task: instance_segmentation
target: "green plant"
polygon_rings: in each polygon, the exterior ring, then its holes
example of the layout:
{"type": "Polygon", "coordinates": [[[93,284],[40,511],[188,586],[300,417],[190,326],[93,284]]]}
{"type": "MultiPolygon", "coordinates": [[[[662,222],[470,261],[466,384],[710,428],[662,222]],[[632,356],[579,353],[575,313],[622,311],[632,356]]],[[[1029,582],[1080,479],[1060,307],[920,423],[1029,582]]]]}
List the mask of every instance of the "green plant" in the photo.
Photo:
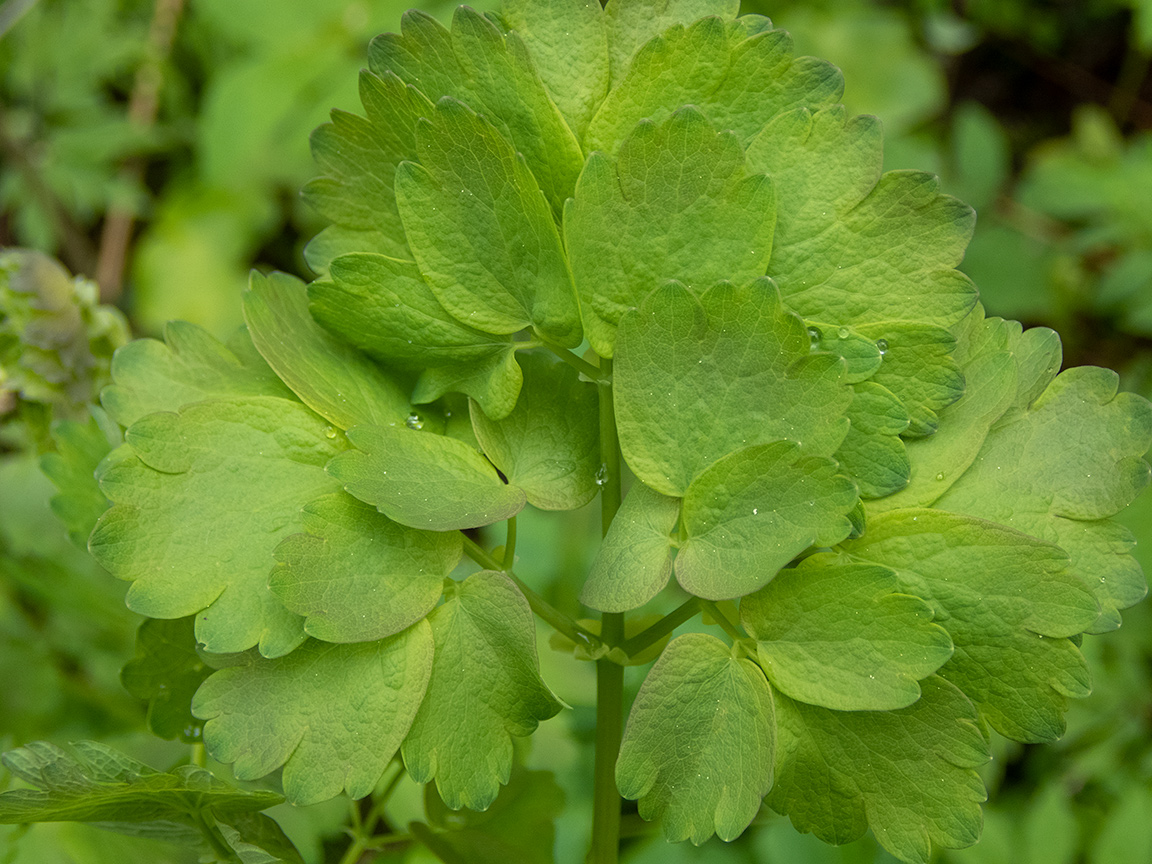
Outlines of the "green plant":
{"type": "MultiPolygon", "coordinates": [[[[1090,691],[1081,639],[1113,630],[1146,589],[1127,530],[1110,521],[1148,483],[1152,408],[1101,368],[1060,369],[1058,336],[983,315],[974,285],[957,271],[975,215],[923,172],[882,172],[879,122],[837,108],[842,80],[831,64],[793,56],[788,35],[731,4],[512,0],[490,19],[462,6],[449,31],[419,12],[406,15],[403,34],[374,39],[360,83],[366,118],[339,112],[312,137],[322,174],[304,193],[332,223],[306,250],[317,281],[254,274],[243,304],[247,327],[225,345],[189,324],[118,350],[101,405],[126,433],[95,473],[111,507],[96,522],[88,547],[111,573],[130,582],[127,605],[147,617],[126,684],[150,702],[153,731],[194,742],[248,781],[276,772],[288,802],[373,797],[354,813],[345,861],[418,841],[446,861],[549,860],[556,794],[546,775],[516,769],[515,743],[563,708],[540,675],[532,612],[561,634],[557,644],[597,664],[591,861],[616,861],[623,794],[672,841],[737,838],[767,805],[827,842],[846,843],[871,830],[882,847],[907,862],[977,841],[991,731],[1021,742],[1053,741],[1063,733],[1066,702],[1090,691]],[[579,510],[599,496],[604,538],[580,594],[601,620],[581,622],[517,576],[518,513],[579,510]],[[426,815],[406,832],[374,833],[404,771],[428,788],[426,815]],[[624,722],[625,668],[661,649],[624,722]]],[[[293,860],[276,824],[247,815],[269,801],[234,795],[192,769],[156,776],[92,744],[74,754],[37,745],[5,763],[38,789],[0,796],[0,818],[172,824],[179,838],[197,830],[219,860],[293,860]]],[[[79,471],[59,473],[62,496],[93,496],[79,471]]]]}

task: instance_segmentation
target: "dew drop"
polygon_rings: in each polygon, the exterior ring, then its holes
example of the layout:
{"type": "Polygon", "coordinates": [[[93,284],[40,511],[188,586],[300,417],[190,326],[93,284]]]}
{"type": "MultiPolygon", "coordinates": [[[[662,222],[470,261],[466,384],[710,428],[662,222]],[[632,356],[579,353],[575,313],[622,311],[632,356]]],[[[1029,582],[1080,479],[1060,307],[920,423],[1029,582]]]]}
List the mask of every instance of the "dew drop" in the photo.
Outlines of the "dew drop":
{"type": "Polygon", "coordinates": [[[758,508],[753,508],[753,512],[752,510],[753,515],[757,515],[758,513],[758,508]]]}
{"type": "Polygon", "coordinates": [[[595,480],[597,486],[603,486],[607,483],[608,477],[608,469],[606,465],[602,463],[596,473],[595,480]]]}
{"type": "Polygon", "coordinates": [[[935,479],[938,481],[942,481],[945,479],[945,475],[942,471],[936,475],[935,479]]]}
{"type": "Polygon", "coordinates": [[[838,337],[841,339],[847,339],[850,334],[849,328],[845,327],[840,327],[837,332],[838,337]]]}
{"type": "Polygon", "coordinates": [[[885,339],[879,339],[876,343],[877,348],[880,354],[883,355],[887,353],[888,347],[888,341],[885,339]]]}
{"type": "Polygon", "coordinates": [[[337,432],[335,428],[329,425],[325,430],[325,436],[329,439],[335,439],[337,436],[337,432]]]}
{"type": "Polygon", "coordinates": [[[820,330],[815,327],[808,327],[807,329],[811,342],[814,344],[819,342],[822,335],[820,330]]]}
{"type": "Polygon", "coordinates": [[[406,419],[406,425],[409,429],[420,430],[424,427],[424,421],[417,413],[411,413],[406,419]]]}

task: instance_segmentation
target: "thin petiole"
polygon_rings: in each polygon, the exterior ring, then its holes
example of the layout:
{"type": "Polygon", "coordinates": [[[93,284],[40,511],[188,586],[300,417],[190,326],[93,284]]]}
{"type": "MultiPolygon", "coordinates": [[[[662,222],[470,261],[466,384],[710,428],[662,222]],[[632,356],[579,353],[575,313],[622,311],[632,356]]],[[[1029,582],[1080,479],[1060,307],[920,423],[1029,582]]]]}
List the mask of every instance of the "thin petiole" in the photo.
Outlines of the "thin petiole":
{"type": "Polygon", "coordinates": [[[714,601],[702,600],[700,602],[702,606],[714,619],[730,638],[737,642],[743,641],[746,638],[727,617],[724,613],[714,601]]]}
{"type": "Polygon", "coordinates": [[[588,378],[598,382],[605,383],[610,381],[610,373],[588,362],[571,351],[545,339],[539,338],[540,344],[548,349],[565,362],[572,366],[588,378]]]}
{"type": "Polygon", "coordinates": [[[608,650],[602,639],[579,624],[569,616],[554,607],[527,585],[513,572],[507,569],[482,547],[464,534],[463,539],[465,553],[480,566],[490,570],[502,571],[515,582],[528,601],[533,612],[556,630],[577,644],[584,646],[589,653],[596,655],[608,650]]]}
{"type": "Polygon", "coordinates": [[[516,517],[512,516],[507,521],[507,530],[502,569],[506,572],[513,570],[515,559],[516,533],[516,517]]]}
{"type": "Polygon", "coordinates": [[[650,646],[675,630],[678,626],[694,617],[700,610],[700,602],[698,598],[692,597],[668,614],[647,628],[626,641],[620,646],[622,651],[630,657],[634,657],[650,646]]]}

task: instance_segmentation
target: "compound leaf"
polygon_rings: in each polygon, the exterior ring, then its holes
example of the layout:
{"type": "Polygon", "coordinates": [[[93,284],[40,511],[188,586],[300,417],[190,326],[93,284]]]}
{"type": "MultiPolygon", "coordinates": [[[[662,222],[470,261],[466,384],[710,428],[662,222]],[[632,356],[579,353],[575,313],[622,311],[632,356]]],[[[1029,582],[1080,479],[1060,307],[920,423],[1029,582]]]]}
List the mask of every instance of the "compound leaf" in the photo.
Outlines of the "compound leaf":
{"type": "Polygon", "coordinates": [[[1062,549],[992,522],[935,510],[911,509],[882,514],[870,519],[866,535],[841,546],[851,557],[890,568],[899,574],[903,589],[930,602],[937,622],[947,630],[956,648],[951,659],[938,674],[959,687],[998,732],[1016,741],[1053,741],[1063,734],[1067,698],[1085,697],[1090,691],[1087,664],[1070,638],[1095,622],[1099,608],[1089,589],[1068,568],[1068,557],[1062,549]]]}
{"type": "Polygon", "coordinates": [[[136,637],[135,657],[125,665],[121,673],[121,683],[130,694],[148,702],[147,721],[149,730],[159,737],[167,739],[179,738],[187,742],[200,742],[202,734],[202,725],[191,713],[191,701],[196,690],[212,671],[204,662],[197,651],[194,618],[188,617],[175,619],[147,619],[139,627],[136,637]]]}
{"type": "Polygon", "coordinates": [[[527,164],[493,125],[462,103],[446,98],[439,103],[432,118],[418,122],[417,137],[421,163],[404,162],[396,173],[397,199],[410,246],[421,272],[443,307],[457,319],[486,332],[506,335],[534,325],[544,336],[571,348],[581,341],[578,307],[556,224],[527,164]]]}
{"type": "Polygon", "coordinates": [[[113,383],[101,392],[101,403],[108,414],[122,426],[130,426],[145,415],[159,411],[175,411],[188,404],[204,400],[269,396],[294,399],[292,392],[276,375],[254,348],[247,334],[243,331],[226,347],[200,326],[175,320],[165,326],[165,342],[138,338],[116,351],[111,368],[113,383]]]}
{"type": "Polygon", "coordinates": [[[768,586],[742,599],[740,610],[745,629],[757,642],[757,659],[775,689],[796,700],[841,711],[878,711],[905,708],[921,697],[919,681],[935,672],[952,655],[952,642],[946,630],[932,622],[932,608],[920,598],[900,593],[897,575],[890,569],[872,565],[835,563],[831,556],[817,555],[806,559],[800,566],[781,572],[768,586]]]}
{"type": "Polygon", "coordinates": [[[288,274],[276,273],[264,276],[254,270],[243,298],[244,316],[253,342],[270,366],[304,403],[341,429],[364,423],[383,425],[405,421],[411,412],[409,401],[399,385],[363,354],[325,331],[311,318],[305,284],[288,274]]]}
{"type": "Polygon", "coordinates": [[[581,594],[581,602],[591,608],[607,612],[622,612],[639,607],[658,594],[668,582],[673,570],[673,546],[672,533],[680,516],[680,499],[666,497],[637,481],[628,493],[603,540],[581,594]]]}
{"type": "Polygon", "coordinates": [[[3,763],[12,773],[35,788],[0,792],[0,822],[9,824],[52,821],[112,823],[168,823],[200,829],[199,814],[206,814],[225,822],[280,804],[284,798],[270,791],[239,789],[215,778],[209,771],[192,765],[180,766],[170,773],[162,773],[110,747],[90,740],[70,744],[71,753],[42,740],[3,754],[3,763]]]}
{"type": "Polygon", "coordinates": [[[57,450],[42,455],[40,462],[41,471],[56,485],[58,492],[51,500],[51,509],[68,529],[70,538],[79,546],[85,547],[95,523],[110,505],[95,479],[95,474],[100,463],[112,449],[122,444],[122,434],[118,426],[99,406],[93,405],[91,409],[92,414],[86,423],[69,420],[58,421],[52,428],[51,434],[57,450]]]}
{"type": "Polygon", "coordinates": [[[654,37],[677,24],[686,26],[704,17],[715,16],[728,20],[734,19],[739,12],[739,4],[730,0],[609,0],[605,7],[612,83],[617,84],[628,70],[631,60],[638,49],[654,37]]]}
{"type": "MultiPolygon", "coordinates": [[[[369,48],[369,67],[380,76],[391,71],[406,83],[416,87],[434,103],[448,96],[483,114],[513,151],[523,154],[524,163],[557,214],[571,192],[584,160],[579,144],[548,94],[520,37],[515,33],[502,34],[496,26],[477,11],[461,5],[454,14],[451,33],[427,14],[412,10],[402,17],[402,35],[384,34],[373,40],[369,48]]],[[[418,150],[422,163],[428,153],[418,134],[418,150]]]]}
{"type": "Polygon", "coordinates": [[[500,6],[500,18],[507,27],[517,32],[533,60],[544,86],[577,140],[582,136],[593,114],[608,92],[609,68],[607,17],[599,3],[592,0],[506,0],[500,6]]]}
{"type": "Polygon", "coordinates": [[[88,545],[94,555],[113,575],[133,582],[126,599],[130,608],[150,617],[175,618],[196,614],[196,637],[211,653],[232,653],[257,645],[266,657],[290,652],[303,637],[300,618],[288,612],[267,587],[273,549],[285,537],[300,530],[302,506],[320,495],[340,490],[338,483],[324,472],[325,463],[348,446],[325,421],[298,402],[266,397],[194,403],[175,413],[154,413],[130,426],[125,437],[135,455],[106,467],[99,479],[103,493],[115,504],[98,522],[88,545]]]}
{"type": "MultiPolygon", "coordinates": [[[[585,137],[585,149],[613,153],[642,118],[660,122],[683,105],[696,105],[717,128],[733,130],[744,146],[776,116],[801,106],[815,108],[838,101],[844,85],[839,71],[832,64],[810,57],[794,58],[791,35],[782,30],[769,30],[766,19],[723,20],[730,15],[707,17],[647,31],[653,36],[634,55],[622,80],[612,89],[592,120],[585,137]]],[[[629,3],[618,6],[619,11],[650,13],[655,3],[629,3]]],[[[617,35],[621,15],[608,10],[610,40],[617,35]]],[[[610,41],[613,57],[613,76],[616,80],[616,46],[610,41]]],[[[642,25],[648,29],[660,16],[642,25]]]]}
{"type": "Polygon", "coordinates": [[[540,677],[535,645],[535,629],[529,605],[513,582],[501,572],[481,571],[454,586],[428,619],[436,646],[429,689],[402,748],[407,769],[415,781],[425,783],[435,778],[439,795],[451,809],[485,810],[496,798],[501,785],[510,781],[513,755],[513,736],[529,736],[541,721],[554,716],[562,708],[540,677]]]}
{"type": "Polygon", "coordinates": [[[1148,590],[1138,564],[1129,554],[1133,541],[1128,531],[1106,520],[1132,501],[1149,480],[1149,467],[1142,457],[1152,444],[1152,405],[1137,394],[1117,393],[1118,378],[1114,372],[1096,367],[1076,367],[1059,374],[1028,407],[1011,412],[989,432],[974,462],[935,504],[942,509],[993,520],[1060,545],[1072,556],[1072,569],[1092,591],[1100,605],[1100,619],[1089,627],[1090,632],[1103,632],[1120,626],[1119,611],[1137,602],[1148,590]]]}
{"type": "Polygon", "coordinates": [[[401,526],[349,495],[340,492],[318,498],[303,507],[303,533],[288,536],[273,552],[279,564],[272,570],[269,586],[289,610],[305,617],[304,632],[327,642],[361,642],[381,639],[402,631],[431,612],[441,595],[443,581],[455,567],[462,553],[462,538],[458,533],[423,531],[401,526]]]}
{"type": "Polygon", "coordinates": [[[870,827],[881,846],[903,861],[925,864],[930,860],[932,843],[952,849],[970,846],[978,840],[982,824],[980,804],[987,797],[976,769],[990,758],[976,710],[956,687],[934,675],[921,683],[922,697],[907,708],[893,711],[836,711],[797,702],[777,693],[777,781],[766,802],[775,810],[790,817],[795,828],[830,843],[843,844],[858,839],[870,827]]]}
{"type": "Polygon", "coordinates": [[[427,687],[433,660],[431,627],[422,620],[407,630],[382,641],[340,645],[308,641],[287,656],[271,660],[249,656],[244,664],[217,671],[202,685],[193,702],[193,714],[205,720],[204,741],[213,758],[233,765],[237,779],[254,780],[284,765],[282,780],[287,801],[301,806],[322,801],[344,792],[354,799],[370,794],[408,731],[427,687]]]}
{"type": "Polygon", "coordinates": [[[515,404],[523,379],[511,337],[487,334],[461,323],[445,311],[413,263],[372,254],[349,254],[332,261],[329,280],[313,282],[308,288],[309,308],[315,319],[332,333],[373,356],[401,369],[424,370],[412,399],[417,404],[433,401],[451,390],[469,394],[492,417],[505,417],[515,404]]]}
{"type": "Polygon", "coordinates": [[[725,278],[742,285],[764,274],[771,251],[774,205],[771,183],[764,175],[749,176],[745,168],[743,148],[732,132],[718,132],[696,108],[688,105],[657,124],[641,121],[624,143],[614,165],[610,158],[597,152],[589,158],[564,215],[565,238],[587,337],[599,356],[612,357],[619,317],[670,278],[679,280],[696,293],[725,278]]]}
{"type": "Polygon", "coordinates": [[[471,446],[457,439],[398,427],[359,426],[348,431],[348,439],[358,448],[342,454],[328,465],[329,474],[341,482],[350,494],[373,506],[390,519],[408,527],[439,531],[451,531],[490,524],[512,517],[524,506],[526,499],[523,490],[504,483],[490,463],[471,446]]]}
{"type": "Polygon", "coordinates": [[[623,797],[639,800],[639,814],[647,820],[661,819],[664,834],[671,843],[689,839],[698,846],[715,834],[730,841],[745,829],[758,812],[761,800],[772,784],[775,741],[775,722],[772,693],[761,670],[749,660],[737,657],[729,646],[708,634],[686,634],[669,643],[643,683],[629,715],[616,768],[617,785],[623,797]]]}
{"type": "Polygon", "coordinates": [[[540,354],[525,354],[520,361],[525,379],[516,407],[503,419],[490,419],[478,404],[472,403],[471,413],[473,428],[485,454],[512,485],[524,490],[528,503],[543,510],[574,510],[589,502],[598,492],[597,474],[600,467],[598,397],[595,385],[581,380],[575,369],[555,358],[540,354]]]}
{"type": "Polygon", "coordinates": [[[711,600],[729,599],[751,593],[771,580],[783,566],[812,545],[831,546],[848,537],[852,527],[848,514],[858,502],[856,486],[849,477],[839,473],[837,463],[825,457],[806,456],[795,442],[781,441],[747,447],[717,461],[694,481],[684,496],[681,519],[686,539],[682,543],[674,565],[678,581],[687,592],[711,600]]]}
{"type": "Polygon", "coordinates": [[[973,209],[954,198],[940,194],[938,178],[921,172],[899,171],[880,174],[882,160],[879,121],[873,117],[848,118],[842,106],[814,112],[802,107],[779,115],[748,145],[749,166],[772,177],[778,194],[776,236],[768,274],[778,281],[785,303],[808,319],[842,325],[899,322],[950,326],[965,316],[976,302],[976,289],[968,278],[956,270],[975,224],[973,209]]]}
{"type": "Polygon", "coordinates": [[[740,288],[720,282],[697,299],[682,284],[672,282],[649,295],[640,307],[622,316],[614,372],[614,396],[621,448],[628,465],[644,483],[663,494],[680,498],[699,474],[721,457],[748,446],[786,438],[802,444],[805,454],[831,455],[840,445],[849,428],[844,413],[851,399],[851,390],[842,383],[843,365],[833,354],[811,354],[809,336],[801,320],[784,309],[772,282],[762,279],[740,288]]]}

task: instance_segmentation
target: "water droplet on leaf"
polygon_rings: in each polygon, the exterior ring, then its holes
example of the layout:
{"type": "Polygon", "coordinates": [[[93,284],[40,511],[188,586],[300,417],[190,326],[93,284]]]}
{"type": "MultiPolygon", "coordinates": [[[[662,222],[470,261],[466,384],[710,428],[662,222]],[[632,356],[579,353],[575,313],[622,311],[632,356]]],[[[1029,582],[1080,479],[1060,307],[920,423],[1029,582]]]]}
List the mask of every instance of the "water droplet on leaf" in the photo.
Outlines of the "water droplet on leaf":
{"type": "Polygon", "coordinates": [[[424,421],[418,414],[412,413],[406,419],[406,424],[409,429],[419,430],[423,429],[424,421]]]}

